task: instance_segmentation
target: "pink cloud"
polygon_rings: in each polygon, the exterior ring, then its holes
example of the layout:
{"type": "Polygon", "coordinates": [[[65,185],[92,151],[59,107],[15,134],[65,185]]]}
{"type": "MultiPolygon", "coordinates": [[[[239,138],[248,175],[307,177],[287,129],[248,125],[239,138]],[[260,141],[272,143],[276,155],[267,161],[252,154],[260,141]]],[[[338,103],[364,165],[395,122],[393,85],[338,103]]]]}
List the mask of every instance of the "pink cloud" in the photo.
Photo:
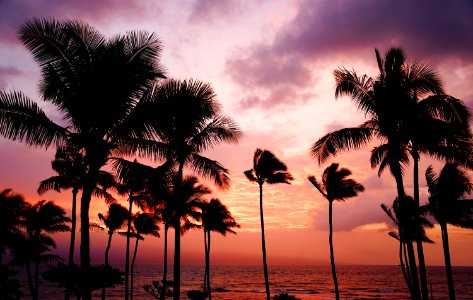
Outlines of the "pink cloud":
{"type": "MultiPolygon", "coordinates": [[[[290,90],[297,91],[286,104],[290,105],[303,102],[302,98],[298,97],[302,91],[312,88],[316,81],[313,74],[317,73],[316,62],[329,59],[352,57],[353,60],[370,59],[375,63],[374,54],[370,57],[364,56],[378,46],[382,53],[391,46],[400,46],[405,48],[410,58],[428,59],[436,64],[449,57],[456,57],[468,63],[473,63],[473,17],[473,3],[466,1],[439,2],[432,5],[427,1],[404,2],[367,0],[354,2],[340,1],[300,1],[298,12],[293,20],[279,30],[273,41],[254,44],[227,58],[226,71],[234,81],[250,93],[258,94],[265,90],[270,90],[280,87],[290,90]]],[[[277,97],[268,97],[262,101],[269,106],[280,104],[277,97]]]]}

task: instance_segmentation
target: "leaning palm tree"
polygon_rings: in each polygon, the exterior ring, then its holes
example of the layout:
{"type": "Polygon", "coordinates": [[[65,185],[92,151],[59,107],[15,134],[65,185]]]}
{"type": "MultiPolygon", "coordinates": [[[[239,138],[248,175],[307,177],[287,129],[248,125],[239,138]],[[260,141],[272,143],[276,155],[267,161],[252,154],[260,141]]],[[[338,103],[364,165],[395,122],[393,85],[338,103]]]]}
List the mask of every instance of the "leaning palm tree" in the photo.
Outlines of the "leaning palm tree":
{"type": "Polygon", "coordinates": [[[204,295],[208,293],[208,298],[211,300],[210,270],[210,258],[211,236],[212,231],[222,234],[224,236],[228,233],[237,234],[232,228],[239,228],[240,226],[235,220],[226,206],[221,203],[219,199],[214,198],[209,201],[202,204],[202,226],[204,233],[205,259],[204,289],[204,295]]]}
{"type": "MultiPolygon", "coordinates": [[[[106,215],[99,213],[98,215],[99,219],[103,222],[104,227],[99,224],[92,224],[91,227],[102,230],[106,230],[108,235],[108,239],[107,246],[105,252],[105,266],[104,270],[109,271],[109,253],[113,234],[118,230],[124,227],[128,218],[128,210],[124,207],[116,203],[112,203],[109,207],[106,215]]],[[[105,300],[106,296],[106,289],[105,284],[102,288],[102,299],[105,300]]]]}
{"type": "Polygon", "coordinates": [[[27,279],[31,294],[33,300],[39,299],[39,263],[60,260],[58,255],[46,254],[56,247],[54,240],[48,234],[60,232],[69,231],[70,227],[66,224],[70,222],[70,218],[65,216],[65,210],[50,201],[42,200],[27,208],[23,223],[24,233],[18,243],[13,252],[13,262],[19,264],[24,264],[26,268],[27,279]],[[34,276],[32,275],[31,268],[32,263],[34,267],[34,276]]]}
{"type": "MultiPolygon", "coordinates": [[[[183,201],[183,194],[182,190],[185,166],[194,173],[211,180],[220,188],[225,188],[229,186],[228,170],[216,161],[201,155],[205,151],[225,142],[237,142],[240,132],[235,122],[221,113],[221,108],[217,101],[215,93],[210,85],[197,80],[169,80],[157,88],[153,96],[155,107],[152,111],[156,121],[155,128],[160,138],[160,143],[150,144],[145,153],[152,153],[172,163],[176,174],[173,184],[174,190],[172,202],[178,203],[183,201]]],[[[174,299],[179,299],[180,293],[180,229],[179,218],[174,218],[175,237],[174,258],[174,272],[173,289],[174,299]]]]}
{"type": "Polygon", "coordinates": [[[146,213],[138,213],[133,216],[134,233],[133,231],[130,235],[136,239],[134,252],[131,265],[130,276],[130,300],[134,299],[133,298],[134,269],[138,248],[139,240],[144,240],[143,235],[150,235],[154,236],[159,237],[159,227],[157,224],[158,220],[154,214],[146,213]]]}
{"type": "Polygon", "coordinates": [[[153,138],[152,119],[147,108],[150,104],[143,95],[147,93],[152,82],[163,76],[163,71],[158,63],[162,45],[156,35],[143,32],[131,32],[108,39],[92,27],[77,21],[57,21],[53,19],[34,19],[24,23],[19,30],[20,39],[30,52],[40,67],[42,76],[40,90],[42,98],[57,110],[62,120],[61,124],[55,123],[45,114],[40,105],[20,92],[0,92],[0,135],[11,140],[22,141],[28,145],[46,148],[52,145],[65,145],[66,141],[84,151],[87,170],[83,180],[83,188],[80,202],[81,234],[81,247],[80,260],[82,268],[81,284],[82,296],[85,300],[91,299],[91,290],[89,286],[90,256],[89,211],[91,198],[97,184],[99,170],[105,165],[112,154],[133,154],[126,149],[139,149],[143,146],[137,142],[153,138]],[[126,145],[135,147],[122,148],[126,145]]]}
{"type": "Polygon", "coordinates": [[[455,294],[450,255],[447,225],[448,224],[465,228],[473,229],[473,199],[462,199],[463,195],[470,194],[473,190],[473,184],[467,174],[456,164],[447,163],[438,176],[430,165],[426,172],[426,178],[430,194],[428,206],[432,214],[439,224],[441,229],[445,263],[450,300],[455,300],[455,294]]]}
{"type": "Polygon", "coordinates": [[[323,171],[322,180],[320,183],[314,176],[309,176],[308,179],[329,202],[329,240],[330,254],[332,273],[335,289],[336,300],[340,299],[339,294],[338,283],[336,273],[333,245],[332,236],[333,229],[332,220],[332,209],[333,201],[344,201],[350,198],[357,196],[359,192],[364,191],[364,186],[352,179],[346,178],[351,175],[351,170],[344,168],[338,169],[339,164],[333,163],[323,171]]]}
{"type": "Polygon", "coordinates": [[[263,202],[263,184],[266,183],[271,184],[284,183],[289,184],[293,177],[287,170],[287,166],[281,161],[270,151],[257,148],[254,154],[253,161],[253,168],[244,172],[245,175],[250,182],[254,182],[259,185],[260,201],[260,217],[262,241],[263,265],[267,300],[270,300],[270,295],[268,274],[266,256],[265,234],[264,227],[263,202]]]}
{"type": "MultiPolygon", "coordinates": [[[[347,95],[351,97],[360,110],[368,117],[367,121],[358,127],[342,129],[325,135],[312,146],[312,153],[321,164],[330,156],[345,150],[357,149],[370,143],[375,136],[385,145],[376,149],[372,154],[372,168],[380,164],[380,169],[388,166],[396,181],[398,199],[403,200],[405,195],[402,166],[409,161],[405,153],[411,154],[414,160],[414,199],[418,208],[418,167],[419,153],[426,153],[435,157],[467,163],[470,159],[464,155],[472,147],[468,140],[469,130],[464,128],[467,111],[460,101],[452,97],[444,95],[441,81],[434,69],[421,63],[407,64],[404,50],[400,48],[390,48],[382,59],[377,49],[375,52],[380,73],[377,78],[373,79],[366,75],[360,76],[354,71],[339,69],[334,72],[337,85],[335,97],[347,95]],[[432,95],[420,101],[420,97],[424,97],[432,95]],[[387,157],[384,161],[379,157],[387,157]]],[[[422,242],[418,240],[417,245],[423,300],[428,298],[422,242]]],[[[412,281],[411,298],[420,298],[416,264],[411,261],[412,281]]]]}

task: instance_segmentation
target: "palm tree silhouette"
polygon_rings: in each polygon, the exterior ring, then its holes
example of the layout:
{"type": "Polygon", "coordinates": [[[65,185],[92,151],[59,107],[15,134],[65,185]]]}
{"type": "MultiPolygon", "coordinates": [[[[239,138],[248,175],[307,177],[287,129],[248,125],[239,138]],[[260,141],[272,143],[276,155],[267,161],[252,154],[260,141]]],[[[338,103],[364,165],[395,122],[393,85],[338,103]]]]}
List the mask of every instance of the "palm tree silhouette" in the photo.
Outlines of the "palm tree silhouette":
{"type": "Polygon", "coordinates": [[[16,245],[13,251],[13,263],[18,264],[25,265],[29,289],[33,300],[39,299],[39,267],[40,263],[61,260],[59,256],[47,253],[57,246],[54,241],[48,234],[60,232],[69,231],[70,227],[66,224],[70,222],[70,218],[66,217],[64,209],[58,206],[51,201],[41,200],[26,209],[23,222],[24,234],[16,241],[16,245]],[[34,264],[34,280],[31,269],[31,264],[34,264]]]}
{"type": "Polygon", "coordinates": [[[424,243],[433,243],[433,241],[427,236],[424,228],[432,228],[433,224],[425,217],[428,213],[428,209],[425,205],[420,207],[420,216],[419,223],[416,219],[416,209],[414,199],[409,196],[405,196],[405,199],[401,202],[397,197],[393,202],[392,206],[390,207],[384,204],[380,204],[383,210],[398,228],[397,232],[393,231],[388,232],[390,236],[396,239],[400,242],[399,253],[400,266],[405,280],[409,289],[412,289],[411,270],[412,267],[409,262],[415,261],[415,255],[412,243],[417,241],[417,234],[421,235],[420,240],[424,243]],[[405,237],[401,240],[401,236],[405,237]],[[420,223],[420,228],[418,228],[420,223]]]}
{"type": "Polygon", "coordinates": [[[333,163],[323,171],[322,180],[320,183],[314,176],[309,176],[308,179],[329,202],[329,238],[330,254],[332,273],[335,289],[336,300],[340,300],[335,264],[332,236],[333,229],[332,220],[332,209],[333,201],[344,201],[349,198],[357,196],[359,192],[364,191],[364,186],[352,179],[346,178],[351,175],[351,170],[344,168],[338,169],[339,165],[338,163],[333,163]]]}
{"type": "Polygon", "coordinates": [[[455,294],[450,255],[447,224],[449,224],[460,227],[473,229],[473,199],[461,199],[466,194],[470,194],[473,190],[473,184],[466,173],[457,164],[451,163],[447,163],[442,169],[438,176],[430,165],[426,172],[426,178],[430,194],[428,206],[431,213],[439,224],[441,229],[445,263],[446,271],[448,282],[449,296],[450,300],[455,300],[455,294]]]}
{"type": "MultiPolygon", "coordinates": [[[[173,185],[173,202],[182,202],[183,192],[182,193],[184,168],[187,167],[195,173],[211,180],[220,188],[225,188],[229,186],[228,170],[216,161],[200,155],[202,152],[225,142],[237,142],[240,133],[236,124],[228,117],[221,114],[220,106],[216,99],[216,95],[210,85],[196,80],[169,80],[157,88],[153,96],[156,109],[152,111],[156,121],[155,128],[161,141],[149,146],[148,151],[174,164],[176,176],[173,185]]],[[[180,293],[180,231],[179,218],[174,218],[175,240],[173,294],[174,299],[179,299],[180,293]]]]}
{"type": "Polygon", "coordinates": [[[13,247],[18,236],[22,235],[21,227],[24,222],[24,217],[26,210],[29,206],[22,195],[14,192],[10,189],[5,189],[0,192],[0,264],[3,264],[2,259],[5,252],[13,247]]]}
{"type": "MultiPolygon", "coordinates": [[[[108,234],[108,239],[107,246],[105,252],[105,265],[104,270],[109,272],[109,253],[113,234],[118,230],[124,227],[128,218],[128,210],[124,207],[117,203],[113,203],[109,205],[108,211],[106,215],[99,213],[98,216],[101,221],[102,221],[105,228],[98,224],[91,224],[91,227],[101,230],[106,230],[108,234]]],[[[107,297],[105,295],[106,289],[105,284],[102,288],[102,298],[103,300],[107,297]]]]}
{"type": "Polygon", "coordinates": [[[157,224],[158,220],[154,214],[146,213],[138,213],[133,216],[134,233],[133,231],[130,235],[136,239],[134,252],[131,265],[130,276],[130,300],[134,299],[133,298],[134,269],[138,247],[139,240],[144,240],[143,235],[150,235],[159,237],[159,227],[157,224]]]}
{"type": "Polygon", "coordinates": [[[205,259],[204,289],[204,295],[208,292],[208,298],[211,300],[210,270],[210,256],[211,236],[211,232],[214,231],[223,235],[224,236],[228,233],[237,234],[232,228],[239,228],[240,226],[235,220],[226,206],[221,203],[219,199],[213,198],[208,202],[204,202],[201,207],[202,211],[202,226],[204,233],[205,259]]]}
{"type": "Polygon", "coordinates": [[[34,19],[24,23],[19,30],[20,39],[30,52],[40,67],[42,75],[40,90],[43,99],[53,105],[61,115],[64,125],[52,122],[38,104],[20,92],[0,92],[0,135],[12,140],[19,140],[29,145],[47,148],[52,145],[64,145],[67,141],[84,151],[87,169],[83,182],[83,189],[80,202],[81,208],[81,237],[80,260],[82,268],[82,297],[86,300],[91,299],[91,291],[89,287],[87,274],[90,270],[89,210],[91,197],[97,184],[99,169],[105,165],[112,153],[125,155],[143,147],[139,141],[153,138],[149,106],[150,102],[140,101],[152,82],[164,75],[158,63],[161,50],[161,43],[155,35],[144,32],[133,32],[107,39],[92,27],[77,21],[57,21],[53,19],[34,19]]]}
{"type": "MultiPolygon", "coordinates": [[[[58,175],[49,178],[41,181],[37,191],[41,195],[52,189],[58,192],[62,189],[72,189],[71,231],[68,264],[73,266],[74,262],[74,257],[76,225],[76,210],[77,194],[82,188],[83,180],[87,170],[84,154],[80,152],[78,148],[72,145],[58,148],[55,155],[55,159],[51,162],[52,168],[58,175]]],[[[108,204],[116,200],[106,190],[110,187],[115,185],[115,178],[109,173],[100,169],[99,174],[98,185],[94,191],[94,195],[98,197],[103,197],[108,204]]]]}
{"type": "Polygon", "coordinates": [[[282,183],[290,184],[290,181],[294,179],[291,174],[287,171],[287,166],[281,161],[270,151],[257,148],[254,154],[253,161],[253,168],[244,172],[245,175],[250,182],[255,182],[259,185],[260,199],[260,214],[261,228],[262,242],[263,264],[267,300],[270,300],[270,295],[268,274],[266,256],[265,233],[264,228],[263,205],[263,183],[273,184],[282,183]]]}
{"type": "MultiPolygon", "coordinates": [[[[349,95],[369,119],[358,127],[342,129],[325,135],[312,146],[312,153],[321,164],[330,156],[344,150],[357,149],[368,144],[374,136],[382,141],[382,145],[373,151],[371,162],[373,168],[380,164],[380,174],[387,165],[396,180],[398,199],[404,199],[403,172],[402,165],[408,163],[410,153],[414,160],[414,199],[418,209],[419,205],[418,188],[418,167],[419,153],[426,153],[436,157],[470,164],[468,154],[472,146],[467,142],[472,136],[465,127],[468,112],[460,100],[444,95],[441,82],[434,69],[421,63],[407,64],[403,48],[390,48],[382,59],[377,49],[375,50],[380,73],[375,80],[366,75],[358,76],[355,71],[340,69],[334,72],[337,85],[335,96],[349,95]],[[418,97],[433,95],[420,101],[418,97]]],[[[423,300],[428,298],[422,243],[418,240],[417,245],[423,300]]],[[[412,298],[420,298],[419,293],[416,263],[411,262],[412,270],[413,290],[410,291],[412,298]]]]}

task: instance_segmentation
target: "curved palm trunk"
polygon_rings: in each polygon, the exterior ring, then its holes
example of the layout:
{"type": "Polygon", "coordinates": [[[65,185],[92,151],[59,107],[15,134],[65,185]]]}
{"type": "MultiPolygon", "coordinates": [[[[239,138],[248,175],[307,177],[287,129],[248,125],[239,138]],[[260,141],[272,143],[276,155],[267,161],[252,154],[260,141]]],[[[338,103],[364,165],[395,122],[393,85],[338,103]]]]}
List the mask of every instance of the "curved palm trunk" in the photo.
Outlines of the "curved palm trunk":
{"type": "Polygon", "coordinates": [[[130,270],[129,265],[130,239],[131,224],[132,218],[132,206],[133,202],[131,194],[129,197],[129,213],[127,227],[126,243],[125,272],[125,300],[129,300],[129,274],[130,270]]]}
{"type": "Polygon", "coordinates": [[[333,201],[329,200],[329,237],[330,257],[331,263],[332,275],[334,283],[335,293],[336,299],[339,300],[339,295],[338,282],[336,272],[335,262],[334,258],[333,243],[332,234],[333,236],[332,217],[332,211],[333,201]]]}
{"type": "Polygon", "coordinates": [[[84,185],[82,194],[81,199],[81,208],[80,212],[81,226],[81,243],[80,248],[81,276],[81,280],[82,300],[92,300],[91,289],[89,285],[90,261],[90,244],[89,221],[89,212],[91,196],[95,185],[93,181],[88,177],[84,185]]]}
{"type": "Polygon", "coordinates": [[[263,193],[262,184],[259,184],[260,194],[260,215],[261,227],[262,243],[263,263],[264,274],[265,284],[266,294],[267,300],[270,300],[270,296],[269,281],[268,276],[267,261],[266,256],[265,235],[264,227],[263,206],[263,193]]]}
{"type": "Polygon", "coordinates": [[[209,300],[211,300],[212,299],[211,294],[210,274],[210,252],[211,240],[211,236],[210,231],[207,231],[208,236],[207,240],[208,246],[207,244],[206,262],[206,266],[207,284],[208,296],[209,300]]]}
{"type": "MultiPolygon", "coordinates": [[[[109,232],[109,236],[107,246],[105,253],[105,266],[104,270],[107,272],[108,271],[109,259],[109,252],[111,245],[111,243],[113,232],[109,232]]],[[[106,296],[106,288],[105,284],[102,288],[102,300],[105,300],[106,296]]]]}
{"type": "Polygon", "coordinates": [[[167,224],[165,224],[165,229],[164,248],[164,252],[163,271],[162,290],[160,293],[160,300],[164,300],[166,296],[167,280],[167,259],[168,261],[167,254],[167,246],[168,228],[169,228],[167,224]]]}
{"type": "Polygon", "coordinates": [[[407,246],[407,249],[408,255],[411,274],[411,283],[413,288],[414,298],[412,299],[420,299],[421,295],[420,294],[419,286],[418,273],[417,275],[416,259],[414,249],[412,241],[408,241],[406,242],[407,246]]]}
{"type": "Polygon", "coordinates": [[[411,152],[414,162],[414,175],[413,173],[414,181],[414,192],[415,214],[415,221],[417,233],[416,236],[416,242],[419,265],[419,268],[421,288],[422,300],[429,300],[428,289],[426,273],[425,261],[423,248],[422,237],[420,222],[419,197],[419,186],[418,169],[419,155],[415,147],[411,152]]]}
{"type": "MultiPolygon", "coordinates": [[[[77,196],[78,190],[75,188],[73,188],[72,193],[72,201],[71,222],[71,231],[70,244],[69,251],[68,264],[70,268],[74,263],[75,238],[76,230],[76,216],[77,196]]],[[[66,286],[65,296],[65,300],[69,300],[70,298],[70,290],[69,286],[66,286]]]]}
{"type": "Polygon", "coordinates": [[[134,299],[133,298],[133,294],[134,278],[134,269],[136,258],[138,247],[139,238],[137,236],[136,240],[134,252],[132,260],[130,278],[130,300],[134,299]]]}
{"type": "Polygon", "coordinates": [[[456,298],[455,294],[453,277],[451,264],[449,246],[448,234],[447,227],[447,223],[442,223],[444,224],[440,224],[441,228],[442,235],[442,239],[444,254],[445,263],[447,279],[448,283],[449,295],[449,299],[451,300],[455,300],[456,298]]]}
{"type": "MultiPolygon", "coordinates": [[[[400,238],[399,243],[399,257],[400,265],[403,275],[403,277],[408,287],[409,292],[412,296],[412,288],[409,276],[409,269],[407,259],[405,261],[403,256],[403,244],[400,238]]],[[[398,226],[398,231],[400,232],[401,230],[398,226]]]]}

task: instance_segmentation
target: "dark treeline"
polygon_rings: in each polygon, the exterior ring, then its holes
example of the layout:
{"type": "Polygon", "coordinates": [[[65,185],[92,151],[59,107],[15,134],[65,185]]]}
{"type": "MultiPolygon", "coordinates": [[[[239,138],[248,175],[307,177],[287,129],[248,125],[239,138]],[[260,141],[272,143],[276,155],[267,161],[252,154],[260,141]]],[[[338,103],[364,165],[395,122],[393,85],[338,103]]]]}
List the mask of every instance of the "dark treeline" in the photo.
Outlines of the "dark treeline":
{"type": "MultiPolygon", "coordinates": [[[[107,38],[90,26],[79,21],[57,21],[53,19],[32,19],[19,28],[19,38],[39,65],[42,75],[39,87],[41,98],[55,108],[62,118],[61,125],[49,118],[36,101],[18,91],[0,93],[0,136],[40,148],[56,147],[56,154],[51,167],[58,174],[40,182],[38,192],[71,190],[72,216],[67,218],[63,209],[48,201],[29,204],[22,196],[7,189],[0,193],[0,298],[16,299],[22,294],[12,265],[25,266],[31,298],[39,299],[39,263],[63,260],[51,252],[56,246],[50,234],[61,231],[71,231],[68,260],[49,269],[42,277],[64,287],[65,300],[73,296],[91,300],[93,290],[101,290],[102,300],[107,297],[107,287],[124,283],[124,299],[133,299],[134,269],[139,243],[148,236],[162,236],[164,245],[163,274],[155,274],[158,279],[144,288],[150,296],[161,300],[180,297],[181,236],[191,229],[203,229],[205,261],[202,290],[190,291],[188,296],[194,299],[212,298],[210,271],[211,233],[232,233],[240,226],[220,199],[211,198],[211,189],[199,182],[199,177],[208,180],[221,190],[230,186],[229,171],[217,161],[203,155],[204,151],[225,143],[237,143],[240,133],[237,123],[223,113],[211,85],[197,80],[168,79],[160,63],[161,43],[154,33],[132,32],[107,38]],[[89,230],[103,230],[107,239],[103,265],[91,266],[89,230]],[[113,234],[123,235],[126,240],[125,270],[113,269],[108,260],[113,234]],[[102,198],[108,205],[108,211],[97,215],[102,223],[90,224],[89,211],[92,198],[102,198]],[[172,280],[167,280],[168,230],[174,231],[174,259],[172,280]],[[77,208],[80,212],[80,262],[74,261],[77,208]],[[12,259],[8,263],[1,260],[7,252],[12,259]],[[141,163],[149,160],[153,166],[141,163]]],[[[361,148],[375,142],[381,142],[371,152],[370,164],[381,175],[387,168],[395,178],[397,195],[392,205],[381,205],[398,230],[389,234],[399,241],[399,262],[411,299],[429,300],[423,243],[431,242],[425,229],[433,226],[425,216],[431,214],[441,227],[442,238],[450,299],[455,299],[455,294],[448,239],[447,224],[473,229],[473,201],[463,198],[473,187],[463,168],[472,168],[472,143],[469,111],[460,100],[445,94],[440,78],[434,69],[421,63],[409,63],[402,48],[390,48],[383,57],[375,50],[379,74],[374,78],[341,68],[334,71],[336,84],[335,97],[349,96],[368,120],[359,126],[328,133],[313,144],[310,154],[321,164],[340,152],[361,148]],[[445,166],[437,175],[431,166],[425,171],[430,195],[427,204],[421,205],[419,193],[419,162],[421,154],[445,161],[445,166]],[[404,187],[405,166],[413,161],[413,197],[409,196],[404,187]]],[[[336,300],[340,299],[335,263],[332,211],[334,201],[344,201],[364,191],[364,186],[349,177],[352,171],[333,163],[324,170],[320,181],[315,175],[307,178],[329,203],[329,239],[330,257],[336,300]]],[[[262,243],[263,270],[267,300],[271,299],[264,226],[263,184],[290,183],[293,178],[286,165],[268,150],[256,149],[253,159],[253,167],[244,173],[248,180],[258,184],[262,243]]],[[[279,294],[272,299],[297,299],[291,295],[279,294]]]]}

